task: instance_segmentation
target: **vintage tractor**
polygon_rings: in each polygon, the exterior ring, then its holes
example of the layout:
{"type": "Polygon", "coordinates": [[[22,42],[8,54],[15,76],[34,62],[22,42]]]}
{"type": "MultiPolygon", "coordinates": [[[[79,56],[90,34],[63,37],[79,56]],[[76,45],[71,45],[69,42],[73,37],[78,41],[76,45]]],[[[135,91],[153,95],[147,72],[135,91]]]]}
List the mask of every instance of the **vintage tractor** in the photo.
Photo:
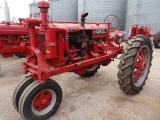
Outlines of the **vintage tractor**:
{"type": "Polygon", "coordinates": [[[160,48],[160,32],[157,32],[157,33],[154,38],[153,41],[154,47],[156,48],[160,48]]]}
{"type": "Polygon", "coordinates": [[[62,100],[62,89],[56,81],[50,79],[50,77],[66,72],[73,72],[81,76],[86,77],[93,76],[96,71],[102,66],[106,66],[112,61],[120,54],[122,54],[120,60],[118,76],[118,82],[122,91],[128,94],[135,94],[139,93],[142,89],[144,85],[150,70],[151,63],[152,57],[152,47],[151,42],[148,37],[140,35],[135,37],[126,43],[127,44],[125,48],[115,43],[114,39],[117,35],[121,36],[125,33],[122,31],[115,31],[110,32],[112,22],[104,23],[85,23],[85,19],[89,13],[82,14],[81,19],[81,23],[76,22],[70,23],[65,22],[61,23],[49,23],[47,17],[49,3],[45,1],[41,1],[37,3],[41,13],[41,20],[34,18],[27,18],[23,25],[29,27],[30,43],[30,50],[27,62],[23,64],[25,73],[32,73],[28,76],[23,80],[22,80],[15,90],[13,97],[13,104],[15,108],[21,115],[24,119],[31,120],[45,120],[49,118],[56,112],[60,105],[62,100]],[[34,31],[36,26],[41,26],[38,32],[34,31]]]}
{"type": "MultiPolygon", "coordinates": [[[[4,9],[5,15],[5,21],[1,22],[0,25],[0,54],[4,57],[12,57],[14,54],[18,56],[19,57],[25,57],[25,55],[27,55],[29,49],[28,49],[30,45],[29,44],[29,35],[28,28],[22,26],[22,24],[24,20],[23,18],[19,18],[19,23],[11,21],[10,18],[10,11],[7,2],[7,0],[5,0],[5,5],[4,9]]],[[[12,19],[15,20],[15,19],[16,18],[12,19]]]]}
{"type": "Polygon", "coordinates": [[[139,27],[138,25],[134,25],[136,26],[132,26],[131,29],[130,34],[128,38],[128,40],[129,40],[138,35],[142,35],[147,37],[150,38],[155,36],[155,34],[151,34],[150,32],[152,29],[150,25],[143,26],[139,27]]]}
{"type": "Polygon", "coordinates": [[[24,19],[20,18],[19,19],[20,23],[13,23],[1,22],[0,25],[0,53],[3,57],[7,58],[8,57],[12,57],[14,54],[19,57],[24,57],[28,54],[29,46],[30,46],[29,39],[29,35],[28,28],[27,28],[23,26],[22,27],[22,23],[24,19]]]}

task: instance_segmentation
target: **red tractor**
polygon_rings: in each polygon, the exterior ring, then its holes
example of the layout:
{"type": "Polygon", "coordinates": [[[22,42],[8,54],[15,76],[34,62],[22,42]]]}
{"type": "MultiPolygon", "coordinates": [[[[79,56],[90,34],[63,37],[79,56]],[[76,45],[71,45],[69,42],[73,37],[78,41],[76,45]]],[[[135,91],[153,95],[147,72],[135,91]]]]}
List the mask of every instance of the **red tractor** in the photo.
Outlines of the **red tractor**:
{"type": "Polygon", "coordinates": [[[150,25],[143,26],[139,27],[137,24],[136,26],[132,26],[131,30],[130,35],[128,38],[128,40],[129,40],[138,35],[142,35],[147,37],[150,38],[155,36],[155,35],[150,33],[150,32],[152,29],[150,25]]]}
{"type": "Polygon", "coordinates": [[[45,1],[39,1],[38,4],[38,8],[40,8],[41,16],[41,20],[34,18],[27,18],[23,25],[29,27],[30,42],[30,46],[29,55],[25,64],[24,62],[24,70],[25,74],[30,73],[32,74],[26,77],[16,88],[13,97],[13,103],[15,108],[21,115],[24,119],[31,120],[45,120],[49,118],[56,112],[60,105],[62,100],[62,89],[56,81],[50,79],[50,77],[66,72],[73,72],[81,76],[86,77],[93,76],[96,71],[102,66],[106,66],[112,61],[120,54],[122,54],[120,60],[118,76],[118,82],[122,91],[128,94],[135,94],[139,93],[142,89],[144,85],[150,70],[151,63],[152,57],[152,47],[150,39],[144,36],[140,35],[135,37],[129,41],[128,40],[125,48],[119,45],[114,42],[115,37],[123,35],[124,32],[117,31],[114,33],[111,29],[111,22],[106,23],[107,27],[104,23],[85,23],[85,18],[89,13],[82,14],[81,19],[81,23],[76,22],[70,23],[65,22],[61,23],[49,23],[47,17],[49,3],[45,1]],[[36,32],[35,27],[40,26],[39,32],[36,32]]]}
{"type": "Polygon", "coordinates": [[[8,57],[12,57],[14,54],[20,57],[24,57],[28,54],[29,46],[30,46],[29,39],[29,35],[28,28],[27,28],[23,26],[22,27],[22,23],[24,19],[20,18],[19,19],[20,23],[10,23],[4,22],[0,23],[0,53],[3,57],[7,58],[8,57]]]}

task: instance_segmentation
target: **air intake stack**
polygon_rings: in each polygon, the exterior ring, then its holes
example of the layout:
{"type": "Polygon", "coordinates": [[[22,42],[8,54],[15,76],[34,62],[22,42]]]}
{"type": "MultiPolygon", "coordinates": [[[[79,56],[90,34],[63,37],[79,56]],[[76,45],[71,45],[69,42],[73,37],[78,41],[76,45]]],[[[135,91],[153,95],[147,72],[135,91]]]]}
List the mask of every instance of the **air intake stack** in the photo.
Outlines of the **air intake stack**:
{"type": "Polygon", "coordinates": [[[48,21],[48,17],[47,13],[48,15],[48,10],[50,6],[49,7],[49,2],[45,1],[42,1],[38,2],[38,8],[40,8],[41,16],[42,22],[42,26],[45,31],[47,29],[48,21]]]}

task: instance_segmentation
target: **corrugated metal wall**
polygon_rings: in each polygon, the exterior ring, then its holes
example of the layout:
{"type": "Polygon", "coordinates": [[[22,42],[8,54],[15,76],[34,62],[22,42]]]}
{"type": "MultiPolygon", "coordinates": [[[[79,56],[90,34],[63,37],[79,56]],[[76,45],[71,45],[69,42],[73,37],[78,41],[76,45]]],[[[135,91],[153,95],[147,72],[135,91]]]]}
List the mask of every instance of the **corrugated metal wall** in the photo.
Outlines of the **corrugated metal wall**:
{"type": "MultiPolygon", "coordinates": [[[[77,21],[78,19],[78,0],[49,0],[50,3],[49,16],[51,16],[52,20],[56,20],[71,21],[77,21]]],[[[38,18],[39,18],[38,13],[39,15],[39,10],[35,4],[37,3],[33,3],[31,4],[30,5],[30,12],[32,15],[37,17],[38,18]]]]}
{"type": "Polygon", "coordinates": [[[81,14],[84,13],[85,1],[86,0],[78,0],[78,20],[79,22],[81,18],[81,14]]]}
{"type": "Polygon", "coordinates": [[[29,4],[29,10],[31,15],[36,18],[40,18],[40,10],[37,6],[37,3],[33,2],[34,3],[29,4]]]}
{"type": "Polygon", "coordinates": [[[84,5],[85,7],[85,11],[89,13],[89,14],[86,19],[86,21],[101,22],[103,22],[106,16],[111,15],[109,14],[113,14],[115,15],[119,18],[120,22],[120,30],[124,30],[125,28],[126,13],[127,5],[127,1],[129,0],[96,0],[96,1],[94,0],[79,0],[79,5],[80,3],[78,10],[79,8],[79,15],[77,16],[80,16],[82,11],[84,10],[84,5]],[[82,1],[84,1],[84,3],[85,5],[82,4],[82,1]]]}
{"type": "Polygon", "coordinates": [[[126,37],[128,36],[130,27],[128,26],[131,24],[137,24],[141,26],[150,25],[153,29],[154,30],[150,33],[157,33],[155,32],[160,31],[160,0],[128,0],[127,14],[126,21],[126,33],[127,31],[126,37]]]}

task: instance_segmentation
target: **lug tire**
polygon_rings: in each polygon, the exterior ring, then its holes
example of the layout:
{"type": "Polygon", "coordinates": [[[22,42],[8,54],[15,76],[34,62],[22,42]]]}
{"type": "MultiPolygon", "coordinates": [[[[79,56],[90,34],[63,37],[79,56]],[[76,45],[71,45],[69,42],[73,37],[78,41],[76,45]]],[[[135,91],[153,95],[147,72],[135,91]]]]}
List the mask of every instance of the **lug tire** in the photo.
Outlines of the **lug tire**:
{"type": "Polygon", "coordinates": [[[120,62],[118,66],[119,71],[117,75],[118,77],[118,83],[122,91],[128,94],[138,94],[142,89],[145,84],[146,79],[148,79],[148,75],[150,71],[151,64],[152,58],[152,53],[153,53],[151,40],[148,38],[139,35],[133,38],[129,41],[126,42],[127,44],[122,55],[120,59],[120,62]],[[143,53],[145,54],[144,57],[145,58],[147,62],[146,63],[146,67],[144,67],[144,72],[143,72],[139,75],[139,77],[136,84],[135,79],[134,73],[138,68],[135,67],[136,63],[138,62],[137,60],[139,59],[138,56],[139,55],[141,50],[147,50],[143,53]]]}
{"type": "Polygon", "coordinates": [[[159,43],[160,36],[160,32],[158,32],[153,40],[154,47],[156,48],[160,48],[160,41],[159,43]]]}
{"type": "MultiPolygon", "coordinates": [[[[62,90],[58,83],[50,79],[46,81],[45,84],[41,85],[39,81],[35,81],[28,86],[23,93],[20,98],[19,105],[19,112],[20,112],[23,119],[32,120],[46,120],[48,119],[56,112],[60,105],[62,100],[62,90]],[[44,101],[49,100],[51,101],[51,103],[44,107],[47,107],[40,110],[41,111],[36,110],[35,106],[36,102],[35,104],[36,99],[38,102],[38,99],[39,99],[42,101],[37,103],[41,106],[44,104],[46,105],[46,103],[43,103],[44,101]],[[50,94],[51,94],[51,98],[47,99],[46,97],[44,100],[45,93],[42,97],[38,98],[37,100],[37,96],[41,95],[42,92],[46,92],[47,91],[51,91],[50,94]],[[52,97],[53,96],[55,97],[52,97]]],[[[41,107],[37,106],[36,105],[37,109],[41,107]]]]}
{"type": "Polygon", "coordinates": [[[89,69],[88,68],[86,73],[81,75],[81,77],[90,77],[94,75],[98,70],[99,68],[100,70],[100,65],[97,65],[96,67],[89,69]]]}
{"type": "Polygon", "coordinates": [[[33,82],[33,78],[32,77],[28,77],[26,78],[20,82],[18,86],[16,88],[13,95],[13,105],[17,112],[19,111],[19,107],[18,106],[20,97],[23,92],[27,86],[33,82]]]}

